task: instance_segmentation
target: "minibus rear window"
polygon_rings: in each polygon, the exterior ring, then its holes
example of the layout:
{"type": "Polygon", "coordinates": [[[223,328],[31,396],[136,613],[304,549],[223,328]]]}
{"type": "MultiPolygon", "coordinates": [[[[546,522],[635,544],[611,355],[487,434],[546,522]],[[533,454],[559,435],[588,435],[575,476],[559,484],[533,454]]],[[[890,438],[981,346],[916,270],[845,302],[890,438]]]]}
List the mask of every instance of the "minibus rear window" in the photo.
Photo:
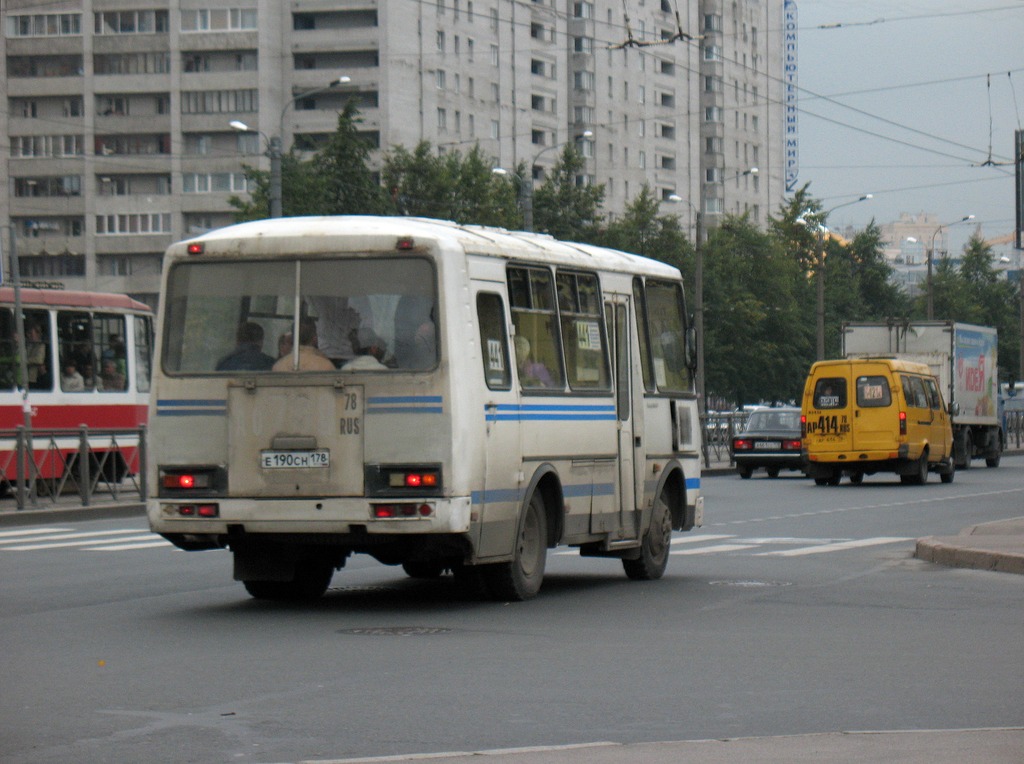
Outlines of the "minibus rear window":
{"type": "Polygon", "coordinates": [[[822,378],[816,381],[814,392],[814,407],[819,410],[826,409],[841,409],[847,406],[847,392],[846,379],[841,378],[822,378]]]}
{"type": "Polygon", "coordinates": [[[862,407],[886,407],[891,405],[891,394],[887,379],[883,376],[860,376],[856,382],[856,390],[857,406],[862,407]]]}

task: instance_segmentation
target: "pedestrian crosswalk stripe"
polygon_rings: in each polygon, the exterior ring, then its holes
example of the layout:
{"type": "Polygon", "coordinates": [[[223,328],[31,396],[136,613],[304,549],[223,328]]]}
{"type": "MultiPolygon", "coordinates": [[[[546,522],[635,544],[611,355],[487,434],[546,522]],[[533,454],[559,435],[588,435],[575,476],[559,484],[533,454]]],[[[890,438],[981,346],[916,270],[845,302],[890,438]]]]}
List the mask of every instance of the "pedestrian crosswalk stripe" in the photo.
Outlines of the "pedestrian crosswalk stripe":
{"type": "Polygon", "coordinates": [[[756,553],[760,556],[775,556],[786,557],[799,556],[823,553],[870,546],[907,542],[914,539],[907,537],[877,537],[873,538],[852,540],[809,547],[803,547],[795,549],[771,551],[756,553]]]}
{"type": "MultiPolygon", "coordinates": [[[[106,540],[94,537],[102,534],[69,534],[65,538],[72,536],[76,538],[82,536],[93,536],[87,539],[69,540],[54,542],[55,537],[45,540],[45,542],[6,547],[10,551],[31,551],[62,548],[81,547],[102,544],[106,540]]],[[[117,540],[122,543],[132,541],[151,541],[155,539],[152,533],[146,533],[145,535],[129,536],[123,536],[117,540]]],[[[137,531],[119,531],[120,534],[137,533],[137,531]]],[[[108,535],[116,532],[107,532],[108,535]]]]}
{"type": "Polygon", "coordinates": [[[0,544],[5,543],[14,543],[21,540],[26,536],[39,535],[49,535],[54,533],[69,532],[73,529],[67,528],[48,528],[46,529],[32,528],[13,531],[8,531],[0,532],[0,544]]]}
{"type": "Polygon", "coordinates": [[[752,548],[757,545],[749,544],[722,544],[712,546],[669,551],[671,555],[694,555],[711,554],[723,552],[737,551],[752,548]]]}
{"type": "MultiPolygon", "coordinates": [[[[138,534],[139,530],[131,530],[124,529],[120,530],[85,532],[73,532],[55,533],[49,532],[36,534],[40,537],[34,541],[44,541],[48,542],[61,541],[86,538],[101,540],[95,537],[114,536],[122,536],[128,534],[138,534]]],[[[17,539],[4,539],[0,540],[0,544],[22,543],[26,541],[26,538],[22,537],[17,539]]],[[[21,547],[11,546],[6,548],[22,551],[26,551],[21,547]]]]}
{"type": "Polygon", "coordinates": [[[87,551],[124,551],[138,549],[143,549],[165,547],[174,547],[171,543],[162,539],[157,539],[153,540],[151,536],[149,541],[137,543],[130,543],[89,547],[87,551]]]}

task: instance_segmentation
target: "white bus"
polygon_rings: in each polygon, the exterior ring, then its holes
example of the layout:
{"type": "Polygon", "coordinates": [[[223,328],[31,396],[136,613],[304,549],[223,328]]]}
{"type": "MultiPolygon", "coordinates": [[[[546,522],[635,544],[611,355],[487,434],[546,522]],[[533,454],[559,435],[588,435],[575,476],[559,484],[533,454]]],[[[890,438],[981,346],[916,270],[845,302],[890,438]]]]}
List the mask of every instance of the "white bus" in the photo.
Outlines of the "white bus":
{"type": "Polygon", "coordinates": [[[482,581],[491,597],[524,600],[540,589],[549,547],[576,546],[582,555],[620,558],[630,579],[658,579],[665,569],[673,529],[688,530],[702,523],[699,426],[680,272],[667,264],[600,247],[559,242],[547,236],[413,218],[339,217],[270,219],[232,226],[171,246],[165,258],[150,420],[148,513],[151,529],[185,550],[231,549],[235,575],[257,599],[319,598],[351,553],[367,553],[418,578],[452,573],[482,581]]]}

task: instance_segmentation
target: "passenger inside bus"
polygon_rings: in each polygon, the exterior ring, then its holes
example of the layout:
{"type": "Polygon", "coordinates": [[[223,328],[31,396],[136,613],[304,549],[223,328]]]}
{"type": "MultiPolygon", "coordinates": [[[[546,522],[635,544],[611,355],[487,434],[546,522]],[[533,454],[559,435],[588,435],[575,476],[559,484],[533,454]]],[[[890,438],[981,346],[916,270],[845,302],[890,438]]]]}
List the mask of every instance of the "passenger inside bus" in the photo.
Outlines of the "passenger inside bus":
{"type": "Polygon", "coordinates": [[[240,324],[236,331],[236,349],[219,360],[215,370],[222,371],[253,370],[268,370],[272,368],[276,359],[263,352],[264,330],[258,323],[251,321],[245,321],[240,324]]]}
{"type": "Polygon", "coordinates": [[[404,295],[399,299],[395,313],[395,343],[394,354],[397,367],[404,369],[430,369],[436,364],[436,328],[433,316],[433,298],[416,295],[404,295]]]}
{"type": "MultiPolygon", "coordinates": [[[[313,319],[308,317],[300,320],[299,328],[298,371],[335,371],[335,365],[317,348],[317,324],[313,319]]],[[[292,371],[294,367],[294,354],[290,351],[277,360],[272,367],[273,371],[292,371]]]]}
{"type": "Polygon", "coordinates": [[[536,387],[554,387],[555,383],[547,367],[541,362],[532,359],[530,342],[526,338],[520,335],[515,338],[516,355],[521,385],[525,388],[536,387]]]}
{"type": "Polygon", "coordinates": [[[26,356],[28,380],[30,389],[48,389],[50,385],[47,363],[47,349],[42,336],[42,331],[39,325],[35,323],[25,325],[26,356]]]}
{"type": "Polygon", "coordinates": [[[364,327],[357,330],[353,330],[350,335],[351,345],[356,353],[355,357],[341,366],[342,370],[348,371],[357,370],[380,370],[389,368],[383,363],[386,353],[386,343],[370,328],[364,327]]]}
{"type": "Polygon", "coordinates": [[[317,342],[316,346],[325,356],[338,362],[351,359],[356,355],[351,343],[351,332],[359,328],[361,323],[361,314],[351,307],[348,298],[329,296],[312,295],[306,297],[306,301],[316,315],[315,329],[317,342]]]}

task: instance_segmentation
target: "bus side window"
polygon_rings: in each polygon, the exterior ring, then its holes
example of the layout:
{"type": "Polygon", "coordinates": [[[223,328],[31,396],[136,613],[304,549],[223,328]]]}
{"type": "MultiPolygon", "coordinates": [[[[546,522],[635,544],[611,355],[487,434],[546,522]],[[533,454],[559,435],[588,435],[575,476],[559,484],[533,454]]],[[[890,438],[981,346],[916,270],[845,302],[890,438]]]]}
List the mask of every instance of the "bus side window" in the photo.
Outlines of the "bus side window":
{"type": "Polygon", "coordinates": [[[521,387],[528,390],[563,390],[565,386],[560,346],[558,340],[557,316],[551,272],[544,268],[511,267],[508,271],[512,318],[515,329],[515,349],[521,387]]]}
{"type": "Polygon", "coordinates": [[[562,345],[565,355],[566,367],[570,388],[589,390],[610,390],[610,383],[607,356],[604,345],[605,334],[602,314],[599,283],[596,275],[587,273],[576,273],[560,271],[556,278],[559,300],[559,313],[561,321],[562,345]]]}
{"type": "Polygon", "coordinates": [[[643,282],[640,278],[634,278],[633,284],[634,308],[638,330],[643,381],[645,390],[649,392],[655,392],[655,385],[652,372],[649,324],[647,319],[646,298],[643,282]]]}
{"type": "Polygon", "coordinates": [[[477,297],[477,308],[484,376],[488,387],[493,390],[508,390],[511,386],[511,378],[508,355],[507,329],[502,298],[495,293],[480,293],[477,297]]]}

